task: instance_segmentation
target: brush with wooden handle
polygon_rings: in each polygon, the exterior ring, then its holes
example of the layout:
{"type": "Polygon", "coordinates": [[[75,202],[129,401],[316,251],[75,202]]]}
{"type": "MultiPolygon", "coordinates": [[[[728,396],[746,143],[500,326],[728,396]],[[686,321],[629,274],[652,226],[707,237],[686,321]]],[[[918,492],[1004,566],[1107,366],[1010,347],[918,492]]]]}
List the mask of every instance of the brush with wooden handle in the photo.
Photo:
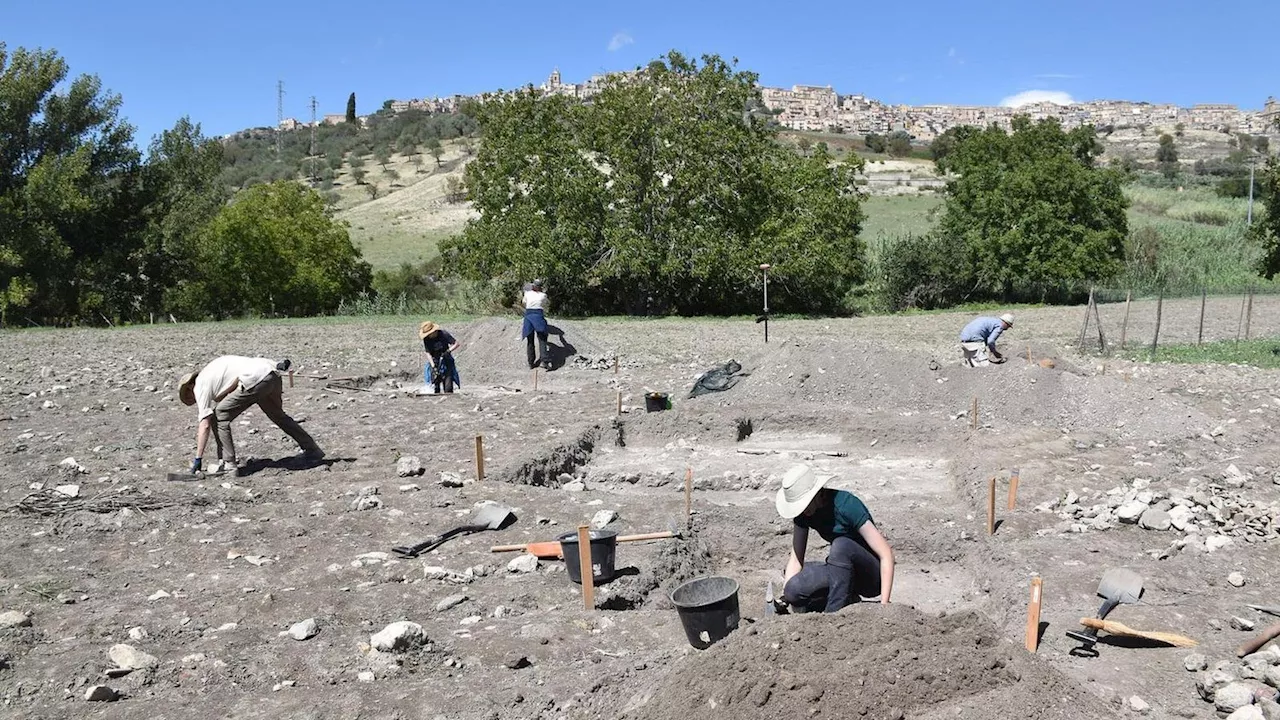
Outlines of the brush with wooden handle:
{"type": "Polygon", "coordinates": [[[1237,649],[1237,656],[1242,657],[1256,652],[1273,639],[1280,637],[1280,623],[1276,623],[1268,627],[1261,633],[1250,640],[1240,645],[1237,649]]]}
{"type": "MultiPolygon", "coordinates": [[[[544,559],[553,559],[562,557],[560,542],[555,540],[523,544],[499,545],[490,547],[491,552],[514,552],[523,551],[544,559]]],[[[668,531],[618,536],[616,542],[634,542],[650,540],[665,539],[677,537],[676,533],[668,531]]]]}
{"type": "Polygon", "coordinates": [[[1082,625],[1109,633],[1113,635],[1147,639],[1167,644],[1176,647],[1195,647],[1199,643],[1195,640],[1175,633],[1144,631],[1135,630],[1119,622],[1102,620],[1095,618],[1082,618],[1080,621],[1082,625]]]}

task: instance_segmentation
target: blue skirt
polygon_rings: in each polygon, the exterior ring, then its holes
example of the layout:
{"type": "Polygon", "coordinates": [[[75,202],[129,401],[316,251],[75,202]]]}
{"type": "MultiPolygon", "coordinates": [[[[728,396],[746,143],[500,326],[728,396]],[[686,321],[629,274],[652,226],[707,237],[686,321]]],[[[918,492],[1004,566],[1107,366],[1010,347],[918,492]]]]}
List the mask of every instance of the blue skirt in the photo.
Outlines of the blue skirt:
{"type": "Polygon", "coordinates": [[[544,334],[548,332],[548,327],[543,309],[527,309],[525,311],[521,339],[526,339],[535,332],[544,334]]]}

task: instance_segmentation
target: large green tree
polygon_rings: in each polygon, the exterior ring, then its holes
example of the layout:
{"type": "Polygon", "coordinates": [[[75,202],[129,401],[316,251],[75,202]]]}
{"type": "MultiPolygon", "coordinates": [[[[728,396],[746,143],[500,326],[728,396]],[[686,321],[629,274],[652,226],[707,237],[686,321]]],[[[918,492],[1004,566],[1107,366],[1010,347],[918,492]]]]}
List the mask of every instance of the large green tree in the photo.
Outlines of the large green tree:
{"type": "Polygon", "coordinates": [[[346,223],[334,220],[319,193],[295,181],[281,181],[255,186],[241,193],[234,202],[221,210],[201,236],[197,253],[199,274],[181,287],[186,313],[221,318],[257,314],[304,316],[334,312],[342,301],[351,299],[370,288],[371,270],[349,238],[346,223]]]}
{"type": "Polygon", "coordinates": [[[1259,196],[1264,198],[1262,211],[1255,214],[1254,220],[1249,230],[1251,237],[1260,244],[1264,252],[1259,268],[1260,274],[1270,280],[1280,274],[1280,156],[1270,156],[1264,168],[1258,174],[1259,196]]]}
{"type": "Polygon", "coordinates": [[[139,211],[138,152],[132,145],[133,129],[118,118],[120,97],[103,91],[99,79],[85,74],[70,80],[67,63],[54,51],[17,48],[11,52],[0,41],[0,322],[68,322],[117,314],[132,303],[131,292],[138,282],[134,267],[139,211]]]}
{"type": "Polygon", "coordinates": [[[1034,123],[1023,115],[1014,119],[1011,134],[994,126],[965,136],[939,164],[940,169],[959,175],[949,183],[945,208],[938,229],[941,239],[964,247],[964,264],[954,269],[956,279],[971,287],[971,295],[1007,299],[1035,299],[1052,290],[1110,278],[1121,269],[1127,232],[1126,205],[1119,173],[1094,166],[1102,149],[1090,125],[1064,132],[1056,119],[1034,123]]]}
{"type": "Polygon", "coordinates": [[[861,279],[863,247],[857,236],[863,216],[853,181],[859,160],[836,164],[824,147],[805,159],[777,142],[775,131],[747,110],[759,99],[755,76],[711,55],[697,62],[674,52],[634,73],[610,78],[588,105],[559,96],[543,97],[531,88],[488,98],[473,108],[485,140],[466,172],[467,190],[480,216],[443,248],[448,270],[475,280],[496,280],[511,288],[533,276],[548,277],[560,307],[572,312],[740,312],[759,303],[759,263],[773,264],[771,306],[792,311],[833,311],[846,290],[861,279]]]}
{"type": "Polygon", "coordinates": [[[357,122],[356,107],[356,95],[353,91],[349,96],[347,101],[345,115],[345,123],[354,124],[357,122]]]}

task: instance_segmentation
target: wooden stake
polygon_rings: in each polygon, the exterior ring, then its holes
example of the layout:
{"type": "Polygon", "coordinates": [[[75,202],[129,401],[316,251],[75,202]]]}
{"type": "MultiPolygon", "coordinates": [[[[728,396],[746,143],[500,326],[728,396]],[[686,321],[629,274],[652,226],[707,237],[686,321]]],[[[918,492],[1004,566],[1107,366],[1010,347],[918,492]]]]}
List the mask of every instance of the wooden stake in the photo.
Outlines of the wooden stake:
{"type": "Polygon", "coordinates": [[[616,377],[619,373],[619,360],[616,355],[613,359],[613,373],[616,377]]]}
{"type": "Polygon", "coordinates": [[[1207,298],[1207,289],[1202,286],[1202,299],[1199,316],[1199,321],[1197,341],[1197,345],[1202,344],[1205,311],[1207,298]]]}
{"type": "Polygon", "coordinates": [[[978,426],[978,399],[975,395],[972,400],[971,411],[971,429],[977,430],[978,426]]]}
{"type": "Polygon", "coordinates": [[[288,375],[289,381],[289,387],[292,388],[294,387],[294,371],[290,370],[288,375]]]}
{"type": "Polygon", "coordinates": [[[483,440],[482,434],[475,437],[475,463],[477,480],[480,481],[484,479],[485,472],[484,463],[483,440]]]}
{"type": "Polygon", "coordinates": [[[1011,472],[1008,500],[1008,510],[1013,511],[1016,506],[1016,498],[1020,479],[1019,474],[1019,470],[1015,468],[1011,472]]]}
{"type": "Polygon", "coordinates": [[[1125,312],[1122,327],[1120,343],[1120,349],[1122,353],[1125,348],[1126,339],[1129,316],[1132,291],[1128,290],[1126,295],[1125,312]]]}
{"type": "Polygon", "coordinates": [[[578,525],[579,560],[584,608],[589,611],[594,610],[594,585],[593,566],[591,556],[590,530],[588,525],[578,525]]]}
{"type": "Polygon", "coordinates": [[[538,368],[534,368],[532,372],[532,378],[533,390],[536,391],[538,390],[538,368]]]}
{"type": "Polygon", "coordinates": [[[1042,599],[1042,577],[1036,576],[1031,579],[1031,591],[1026,632],[1026,649],[1033,653],[1037,651],[1039,638],[1039,628],[1042,599]]]}
{"type": "Polygon", "coordinates": [[[1032,364],[1032,359],[1030,347],[1028,344],[1026,347],[1026,355],[1028,364],[1032,364]]]}
{"type": "Polygon", "coordinates": [[[688,468],[686,473],[685,482],[685,503],[686,527],[691,528],[691,504],[692,482],[693,473],[692,468],[688,468]]]}
{"type": "Polygon", "coordinates": [[[1247,342],[1250,338],[1250,330],[1252,310],[1252,305],[1254,292],[1254,288],[1250,285],[1248,292],[1247,310],[1246,311],[1244,337],[1247,342]]]}
{"type": "Polygon", "coordinates": [[[1081,352],[1084,351],[1086,337],[1090,319],[1090,313],[1094,304],[1094,289],[1091,287],[1088,300],[1084,314],[1084,319],[1080,333],[1078,345],[1081,352]]]}
{"type": "Polygon", "coordinates": [[[1242,296],[1240,316],[1238,321],[1237,332],[1235,340],[1237,344],[1240,340],[1243,327],[1245,311],[1246,310],[1247,298],[1246,296],[1242,296]]]}
{"type": "Polygon", "coordinates": [[[1108,354],[1108,349],[1104,331],[1101,321],[1098,306],[1095,301],[1092,305],[1094,318],[1098,333],[1100,349],[1103,354],[1108,354]]]}
{"type": "Polygon", "coordinates": [[[617,391],[616,398],[616,414],[620,416],[622,413],[622,391],[617,391]]]}
{"type": "Polygon", "coordinates": [[[994,475],[989,478],[989,495],[988,502],[987,529],[988,535],[993,535],[995,531],[995,497],[996,479],[994,475]]]}
{"type": "Polygon", "coordinates": [[[1155,331],[1153,337],[1151,348],[1151,354],[1153,358],[1157,350],[1159,333],[1161,324],[1163,295],[1163,290],[1162,288],[1158,296],[1155,331]]]}

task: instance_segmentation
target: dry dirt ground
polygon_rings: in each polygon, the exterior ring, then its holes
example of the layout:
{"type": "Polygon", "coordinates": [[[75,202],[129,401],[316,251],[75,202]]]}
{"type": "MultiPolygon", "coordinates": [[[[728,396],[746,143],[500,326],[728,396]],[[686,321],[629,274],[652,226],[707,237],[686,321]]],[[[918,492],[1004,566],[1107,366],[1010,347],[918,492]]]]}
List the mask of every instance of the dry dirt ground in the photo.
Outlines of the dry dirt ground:
{"type": "MultiPolygon", "coordinates": [[[[461,340],[462,391],[450,397],[419,396],[421,357],[413,319],[258,323],[2,333],[0,347],[0,613],[0,692],[6,717],[237,718],[761,718],[1214,717],[1196,682],[1211,694],[1228,674],[1274,683],[1279,672],[1262,656],[1246,667],[1227,664],[1216,679],[1183,668],[1189,654],[1200,653],[1211,670],[1252,634],[1235,626],[1272,622],[1245,604],[1277,605],[1280,373],[1247,368],[1156,365],[1075,356],[1080,308],[1022,311],[1008,345],[1032,356],[980,371],[959,368],[954,343],[964,315],[773,322],[767,346],[751,320],[561,321],[560,366],[532,383],[514,317],[446,324],[461,340]],[[782,571],[789,527],[775,516],[772,495],[783,470],[808,461],[863,497],[898,555],[894,605],[860,604],[832,616],[762,616],[764,584],[782,571]],[[223,352],[292,358],[301,373],[353,378],[358,390],[298,376],[284,403],[330,454],[313,468],[287,460],[296,448],[255,409],[234,426],[247,477],[168,481],[165,473],[185,470],[193,451],[195,412],[175,401],[178,375],[223,352]],[[694,477],[692,529],[683,539],[619,545],[619,578],[597,589],[597,610],[587,611],[558,560],[518,573],[489,545],[551,539],[608,510],[623,533],[683,528],[685,470],[694,477]],[[1097,609],[1101,571],[1123,565],[1145,577],[1144,600],[1110,616],[1135,628],[1179,632],[1201,642],[1194,652],[1105,636],[1094,657],[1077,656],[1064,633],[1097,609]],[[683,579],[713,572],[739,581],[742,621],[736,632],[704,652],[690,648],[667,595],[683,579]],[[518,520],[507,529],[455,538],[424,558],[399,560],[390,549],[454,527],[486,500],[514,507],[518,520]],[[685,399],[698,372],[734,357],[749,375],[727,392],[685,399]],[[1043,641],[1037,654],[1022,649],[1029,580],[1044,578],[1043,641]],[[425,640],[400,652],[371,650],[371,636],[397,620],[420,624],[425,640]],[[987,485],[998,476],[998,532],[986,535],[987,485]],[[644,413],[644,391],[672,392],[671,411],[644,413]],[[475,436],[484,436],[485,478],[473,483],[475,436]],[[1007,475],[1021,470],[1016,510],[1006,510],[1007,475]],[[398,459],[418,457],[425,474],[398,478],[398,459]],[[310,618],[319,633],[298,641],[286,631],[310,618]],[[120,695],[114,703],[85,700],[96,684],[120,695]],[[468,483],[446,488],[441,473],[456,473],[468,483]],[[979,397],[978,429],[966,414],[979,397]]],[[[1165,304],[1165,336],[1194,334],[1198,302],[1165,304]]],[[[1258,299],[1254,335],[1280,337],[1280,301],[1258,299]]],[[[1140,343],[1155,308],[1137,304],[1127,332],[1140,343]]],[[[1210,311],[1212,328],[1232,324],[1236,309],[1210,311]]],[[[1117,307],[1103,308],[1109,334],[1116,335],[1117,307]]]]}

